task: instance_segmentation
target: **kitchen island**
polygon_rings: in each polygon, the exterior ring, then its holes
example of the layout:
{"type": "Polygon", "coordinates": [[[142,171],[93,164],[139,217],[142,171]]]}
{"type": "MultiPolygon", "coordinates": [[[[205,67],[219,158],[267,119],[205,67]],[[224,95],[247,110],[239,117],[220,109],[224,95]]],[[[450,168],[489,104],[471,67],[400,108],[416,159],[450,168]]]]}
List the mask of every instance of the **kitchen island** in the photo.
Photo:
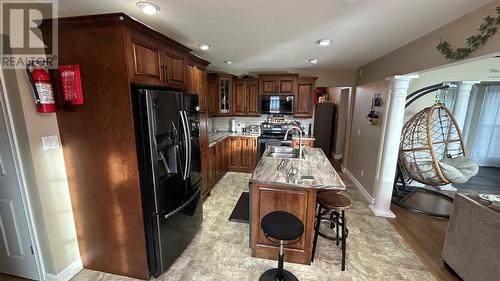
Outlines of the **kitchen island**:
{"type": "Polygon", "coordinates": [[[268,147],[257,165],[250,181],[250,243],[252,250],[252,256],[270,259],[276,259],[279,249],[279,245],[270,242],[264,235],[260,226],[261,219],[267,214],[274,211],[285,211],[295,215],[301,220],[305,228],[304,233],[298,242],[285,247],[285,261],[310,265],[316,205],[316,195],[318,191],[340,191],[345,189],[345,185],[321,149],[305,147],[303,151],[303,158],[299,158],[290,151],[291,154],[281,153],[278,148],[268,147]]]}

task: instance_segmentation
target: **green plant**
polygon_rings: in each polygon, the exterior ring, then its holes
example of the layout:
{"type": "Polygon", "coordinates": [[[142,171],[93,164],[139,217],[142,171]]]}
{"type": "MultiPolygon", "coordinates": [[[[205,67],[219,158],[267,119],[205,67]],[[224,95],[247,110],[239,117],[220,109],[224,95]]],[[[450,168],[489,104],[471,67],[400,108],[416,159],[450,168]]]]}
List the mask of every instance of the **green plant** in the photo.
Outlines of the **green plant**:
{"type": "Polygon", "coordinates": [[[455,50],[451,49],[451,44],[447,41],[441,41],[436,47],[446,58],[454,60],[461,60],[468,57],[471,53],[477,50],[478,48],[486,43],[490,37],[496,33],[498,26],[500,26],[500,5],[495,8],[497,15],[496,17],[488,16],[483,19],[483,22],[478,29],[479,33],[471,36],[466,39],[467,47],[458,48],[455,50]]]}

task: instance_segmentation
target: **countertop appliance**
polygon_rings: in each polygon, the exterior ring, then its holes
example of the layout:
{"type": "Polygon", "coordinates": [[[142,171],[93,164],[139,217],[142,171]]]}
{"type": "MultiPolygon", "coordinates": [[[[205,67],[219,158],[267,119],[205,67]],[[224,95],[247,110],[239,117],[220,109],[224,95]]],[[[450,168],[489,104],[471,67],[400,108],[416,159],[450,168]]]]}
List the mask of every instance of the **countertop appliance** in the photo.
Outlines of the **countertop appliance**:
{"type": "Polygon", "coordinates": [[[257,149],[257,160],[261,160],[260,159],[267,146],[291,146],[292,142],[292,134],[289,134],[287,140],[284,140],[285,135],[288,128],[293,125],[297,124],[296,122],[278,123],[266,122],[262,122],[261,127],[261,133],[257,140],[258,144],[257,149]]]}
{"type": "Polygon", "coordinates": [[[199,144],[199,113],[198,96],[178,92],[141,89],[134,89],[133,93],[134,119],[135,123],[142,199],[149,268],[151,275],[158,276],[167,270],[188,245],[199,229],[203,219],[202,213],[201,190],[201,162],[199,144]]]}
{"type": "Polygon", "coordinates": [[[293,114],[294,102],[294,95],[287,96],[283,95],[260,95],[259,98],[259,109],[260,113],[265,114],[282,114],[289,115],[293,114]]]}

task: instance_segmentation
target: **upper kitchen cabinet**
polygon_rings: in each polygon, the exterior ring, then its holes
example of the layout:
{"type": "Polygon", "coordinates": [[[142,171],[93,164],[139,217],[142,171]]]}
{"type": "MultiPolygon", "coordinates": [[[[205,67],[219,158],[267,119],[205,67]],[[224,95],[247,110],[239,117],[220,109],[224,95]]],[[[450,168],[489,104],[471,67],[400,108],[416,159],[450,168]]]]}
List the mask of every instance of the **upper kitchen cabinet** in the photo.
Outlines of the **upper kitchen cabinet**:
{"type": "Polygon", "coordinates": [[[211,73],[208,75],[209,85],[209,99],[212,100],[214,108],[209,108],[209,114],[212,110],[213,114],[210,115],[227,116],[231,115],[232,90],[233,76],[228,74],[215,73],[211,73]]]}
{"type": "Polygon", "coordinates": [[[143,84],[165,85],[165,73],[163,69],[162,52],[162,48],[160,42],[131,31],[126,36],[126,40],[128,47],[128,53],[129,75],[132,81],[143,84]]]}
{"type": "Polygon", "coordinates": [[[232,101],[233,99],[232,115],[239,116],[260,116],[260,113],[258,111],[258,79],[252,78],[239,78],[233,80],[233,92],[232,101]]]}
{"type": "Polygon", "coordinates": [[[165,73],[166,79],[166,83],[169,87],[180,88],[186,88],[186,61],[187,57],[186,53],[184,53],[168,48],[163,48],[164,60],[163,68],[165,73]]]}
{"type": "Polygon", "coordinates": [[[295,95],[297,88],[297,84],[298,74],[259,74],[260,86],[260,94],[263,95],[295,95]]]}
{"type": "Polygon", "coordinates": [[[199,96],[199,103],[201,112],[208,112],[208,102],[207,95],[208,97],[207,88],[207,73],[206,69],[209,64],[209,62],[192,54],[188,54],[187,62],[186,67],[186,79],[187,93],[191,94],[195,94],[199,96]]]}
{"type": "Polygon", "coordinates": [[[298,86],[297,94],[295,99],[295,103],[294,117],[301,117],[308,118],[312,117],[313,113],[313,98],[315,90],[315,82],[318,77],[298,77],[298,86]]]}

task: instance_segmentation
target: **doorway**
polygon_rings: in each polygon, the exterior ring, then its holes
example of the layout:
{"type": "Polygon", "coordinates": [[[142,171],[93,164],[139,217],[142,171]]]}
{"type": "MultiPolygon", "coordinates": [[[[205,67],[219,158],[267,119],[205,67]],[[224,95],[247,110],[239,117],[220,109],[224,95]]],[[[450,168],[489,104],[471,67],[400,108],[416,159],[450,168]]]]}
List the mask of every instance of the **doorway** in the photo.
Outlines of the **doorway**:
{"type": "Polygon", "coordinates": [[[35,280],[39,280],[39,275],[29,221],[27,214],[27,201],[23,191],[23,181],[17,154],[15,150],[14,140],[9,121],[6,100],[2,88],[2,82],[0,79],[0,190],[0,273],[12,275],[35,280]]]}

